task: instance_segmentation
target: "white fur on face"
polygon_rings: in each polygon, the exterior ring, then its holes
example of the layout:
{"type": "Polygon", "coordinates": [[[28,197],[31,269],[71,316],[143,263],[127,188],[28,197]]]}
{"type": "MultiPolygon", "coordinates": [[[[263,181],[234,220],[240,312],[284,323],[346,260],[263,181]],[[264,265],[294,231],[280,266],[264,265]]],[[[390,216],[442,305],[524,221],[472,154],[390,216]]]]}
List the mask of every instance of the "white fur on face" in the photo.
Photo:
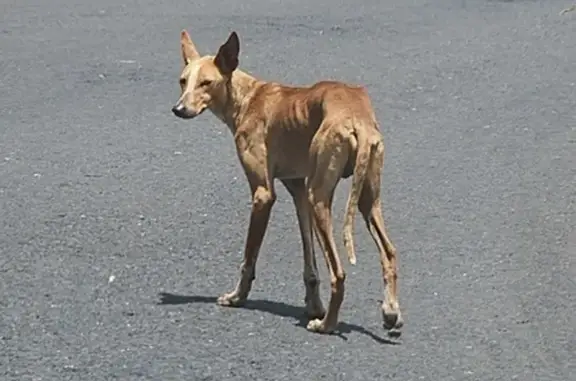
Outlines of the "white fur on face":
{"type": "Polygon", "coordinates": [[[197,80],[201,65],[201,59],[190,62],[183,71],[181,78],[186,78],[186,86],[182,92],[182,98],[188,93],[193,91],[196,85],[197,80]]]}

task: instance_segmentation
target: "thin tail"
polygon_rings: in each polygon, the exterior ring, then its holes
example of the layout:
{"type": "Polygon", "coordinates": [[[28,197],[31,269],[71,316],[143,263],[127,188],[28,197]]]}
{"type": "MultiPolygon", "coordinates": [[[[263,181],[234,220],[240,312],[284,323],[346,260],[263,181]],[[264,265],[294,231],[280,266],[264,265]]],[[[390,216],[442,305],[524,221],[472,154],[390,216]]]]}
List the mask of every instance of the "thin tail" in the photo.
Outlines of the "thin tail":
{"type": "Polygon", "coordinates": [[[349,261],[352,265],[356,264],[356,260],[353,237],[354,222],[355,208],[358,203],[361,192],[364,185],[365,179],[372,154],[372,148],[380,142],[372,138],[365,129],[360,128],[356,130],[357,144],[357,153],[353,175],[351,188],[347,203],[345,214],[345,219],[343,231],[343,240],[348,256],[349,261]]]}

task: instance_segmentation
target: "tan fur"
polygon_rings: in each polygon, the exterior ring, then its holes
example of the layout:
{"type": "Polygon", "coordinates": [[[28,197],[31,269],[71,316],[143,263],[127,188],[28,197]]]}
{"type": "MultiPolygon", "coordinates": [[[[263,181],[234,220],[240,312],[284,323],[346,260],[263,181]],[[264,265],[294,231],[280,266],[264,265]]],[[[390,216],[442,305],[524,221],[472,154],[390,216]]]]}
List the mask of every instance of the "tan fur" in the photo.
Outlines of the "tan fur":
{"type": "Polygon", "coordinates": [[[369,96],[364,88],[333,81],[321,81],[309,87],[295,87],[260,80],[238,69],[239,40],[234,31],[214,56],[200,56],[187,31],[181,31],[181,52],[184,65],[180,78],[181,92],[179,100],[172,110],[179,117],[190,120],[208,109],[228,126],[234,137],[238,156],[250,187],[253,201],[240,277],[235,290],[218,298],[219,305],[234,306],[242,305],[248,297],[255,274],[256,262],[275,199],[274,179],[280,180],[292,196],[296,209],[304,253],[304,268],[303,275],[306,291],[306,308],[309,318],[308,329],[315,332],[330,333],[336,328],[340,309],[344,295],[345,272],[339,258],[333,236],[331,209],[334,190],[341,178],[352,176],[352,184],[346,207],[343,237],[349,260],[353,265],[356,261],[353,239],[354,214],[356,205],[362,214],[380,254],[385,293],[382,309],[385,329],[399,328],[403,325],[397,295],[396,251],[386,232],[380,204],[380,182],[384,153],[384,145],[369,96]],[[313,244],[314,235],[319,242],[330,274],[331,292],[328,310],[324,309],[319,293],[319,280],[313,244]]]}

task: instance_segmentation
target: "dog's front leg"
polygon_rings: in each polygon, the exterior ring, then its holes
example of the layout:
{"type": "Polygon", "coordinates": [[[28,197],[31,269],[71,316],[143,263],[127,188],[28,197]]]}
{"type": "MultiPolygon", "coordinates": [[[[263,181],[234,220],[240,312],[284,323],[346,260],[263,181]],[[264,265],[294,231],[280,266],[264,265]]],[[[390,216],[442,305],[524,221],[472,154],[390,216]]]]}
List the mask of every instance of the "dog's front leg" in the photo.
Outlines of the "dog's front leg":
{"type": "Polygon", "coordinates": [[[248,180],[250,185],[252,196],[252,207],[247,237],[244,252],[244,258],[240,270],[240,276],[236,288],[232,292],[222,295],[218,300],[219,304],[225,306],[239,306],[243,304],[247,298],[251,288],[252,283],[255,278],[255,268],[260,248],[265,234],[269,219],[271,210],[276,198],[272,183],[268,176],[265,158],[266,156],[255,150],[245,151],[239,150],[239,155],[248,180]]]}

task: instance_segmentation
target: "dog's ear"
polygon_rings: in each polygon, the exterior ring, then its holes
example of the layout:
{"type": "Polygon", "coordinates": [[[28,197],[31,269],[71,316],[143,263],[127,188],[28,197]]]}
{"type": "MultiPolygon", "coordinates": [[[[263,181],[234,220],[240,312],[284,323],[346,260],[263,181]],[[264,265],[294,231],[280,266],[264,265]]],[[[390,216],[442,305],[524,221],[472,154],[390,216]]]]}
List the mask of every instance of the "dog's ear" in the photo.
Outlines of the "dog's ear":
{"type": "Polygon", "coordinates": [[[224,75],[229,75],[236,69],[238,65],[239,45],[239,39],[237,34],[234,30],[230,35],[225,43],[220,47],[216,56],[214,59],[215,64],[224,75]]]}
{"type": "Polygon", "coordinates": [[[182,57],[185,65],[189,64],[192,61],[200,57],[200,55],[190,37],[190,36],[186,30],[181,30],[181,43],[182,57]]]}

